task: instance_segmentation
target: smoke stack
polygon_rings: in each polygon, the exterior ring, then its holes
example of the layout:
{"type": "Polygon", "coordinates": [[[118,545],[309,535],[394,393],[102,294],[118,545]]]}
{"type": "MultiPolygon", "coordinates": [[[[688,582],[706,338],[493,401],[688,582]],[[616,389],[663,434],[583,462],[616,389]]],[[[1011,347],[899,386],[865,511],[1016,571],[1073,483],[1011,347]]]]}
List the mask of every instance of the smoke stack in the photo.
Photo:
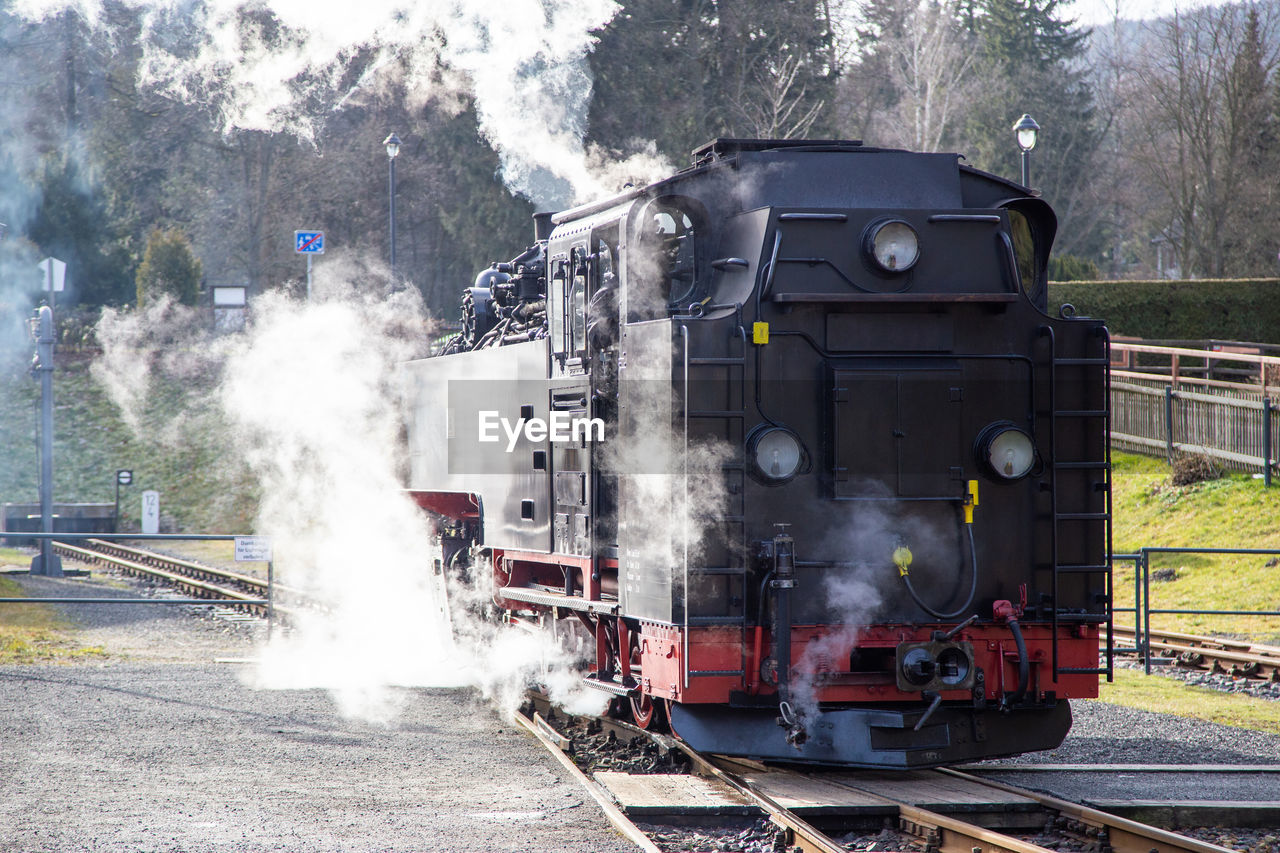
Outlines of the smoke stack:
{"type": "Polygon", "coordinates": [[[535,234],[535,242],[540,242],[545,241],[549,238],[554,226],[552,219],[554,212],[538,212],[533,215],[535,234]]]}

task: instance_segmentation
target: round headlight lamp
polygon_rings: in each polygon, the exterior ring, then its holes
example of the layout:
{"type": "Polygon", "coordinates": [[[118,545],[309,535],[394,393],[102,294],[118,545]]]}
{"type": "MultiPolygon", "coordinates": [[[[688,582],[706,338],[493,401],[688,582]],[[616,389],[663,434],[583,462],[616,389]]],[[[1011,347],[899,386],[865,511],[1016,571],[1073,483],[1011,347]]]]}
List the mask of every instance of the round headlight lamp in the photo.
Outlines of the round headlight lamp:
{"type": "Polygon", "coordinates": [[[1034,443],[1030,435],[1008,422],[993,423],[985,428],[979,436],[976,449],[979,458],[996,478],[1011,481],[1020,479],[1030,473],[1036,461],[1036,453],[1034,443]]]}
{"type": "Polygon", "coordinates": [[[869,226],[864,236],[864,251],[875,266],[884,272],[893,273],[904,272],[914,266],[919,257],[919,245],[917,233],[907,222],[897,219],[877,221],[869,226]]]}
{"type": "Polygon", "coordinates": [[[768,482],[783,482],[793,477],[801,470],[804,460],[804,451],[799,437],[789,430],[779,427],[770,427],[759,432],[749,440],[748,456],[758,474],[768,482]]]}

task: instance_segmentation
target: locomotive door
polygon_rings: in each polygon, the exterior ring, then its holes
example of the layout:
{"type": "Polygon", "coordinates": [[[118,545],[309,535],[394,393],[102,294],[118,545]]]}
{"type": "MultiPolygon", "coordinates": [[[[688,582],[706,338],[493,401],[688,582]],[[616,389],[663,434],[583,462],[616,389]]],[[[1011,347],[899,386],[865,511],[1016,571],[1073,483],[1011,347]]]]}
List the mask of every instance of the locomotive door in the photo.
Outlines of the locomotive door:
{"type": "MultiPolygon", "coordinates": [[[[584,239],[578,238],[569,249],[567,261],[557,263],[553,276],[560,279],[552,290],[552,303],[548,312],[555,318],[551,324],[552,342],[552,386],[549,393],[549,410],[554,418],[567,418],[570,425],[590,417],[590,391],[586,367],[586,310],[589,277],[588,246],[584,239]]],[[[581,436],[575,441],[571,431],[569,441],[551,440],[553,493],[552,546],[555,553],[585,555],[590,554],[589,477],[589,455],[581,436]]]]}
{"type": "MultiPolygon", "coordinates": [[[[617,333],[616,279],[617,257],[617,224],[593,230],[590,239],[571,247],[565,278],[566,284],[561,317],[565,355],[557,382],[553,382],[550,398],[550,410],[576,426],[596,419],[604,421],[604,430],[572,428],[570,440],[553,443],[554,498],[553,549],[558,553],[591,556],[597,531],[592,529],[602,505],[611,522],[613,501],[609,478],[595,474],[593,460],[599,450],[594,446],[613,432],[616,421],[611,395],[616,393],[616,365],[608,352],[615,346],[617,333]]],[[[608,523],[604,534],[611,534],[608,523]]]]}
{"type": "Polygon", "coordinates": [[[846,370],[834,370],[833,395],[833,481],[835,498],[892,498],[954,500],[964,491],[964,457],[960,435],[963,399],[963,373],[958,369],[881,372],[846,370]]]}
{"type": "MultiPolygon", "coordinates": [[[[554,497],[553,550],[557,553],[585,556],[591,554],[590,541],[589,487],[590,477],[589,454],[581,432],[576,442],[570,430],[570,441],[553,442],[554,497]]],[[[590,417],[589,390],[585,382],[556,387],[551,390],[550,409],[554,416],[567,416],[570,424],[579,423],[590,417]]]]}

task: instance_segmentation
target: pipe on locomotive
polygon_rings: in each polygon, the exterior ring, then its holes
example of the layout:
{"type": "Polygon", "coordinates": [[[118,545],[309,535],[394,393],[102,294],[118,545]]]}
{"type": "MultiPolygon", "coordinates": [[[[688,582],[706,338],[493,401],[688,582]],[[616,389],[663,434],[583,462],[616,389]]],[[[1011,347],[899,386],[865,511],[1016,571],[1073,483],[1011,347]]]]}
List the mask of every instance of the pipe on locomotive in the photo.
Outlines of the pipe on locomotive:
{"type": "Polygon", "coordinates": [[[948,620],[958,617],[970,609],[976,597],[979,572],[972,524],[966,522],[965,526],[969,546],[971,574],[970,588],[966,600],[957,608],[950,612],[943,612],[928,605],[918,593],[911,582],[908,568],[912,560],[911,550],[900,539],[897,543],[892,558],[907,589],[914,602],[922,609],[937,619],[948,620]]]}
{"type": "Polygon", "coordinates": [[[791,610],[791,592],[795,585],[794,538],[784,532],[775,536],[773,542],[774,560],[773,579],[770,584],[775,593],[775,604],[772,630],[774,647],[773,655],[777,668],[776,682],[780,699],[785,702],[790,700],[789,684],[790,680],[791,636],[792,619],[791,610]]]}
{"type": "Polygon", "coordinates": [[[1018,684],[1013,694],[1004,698],[1002,702],[1002,708],[1021,702],[1025,695],[1029,684],[1030,669],[1028,652],[1018,620],[1018,611],[1009,600],[997,600],[993,606],[993,615],[995,619],[1002,620],[1008,625],[1014,640],[1018,655],[1018,684]]]}

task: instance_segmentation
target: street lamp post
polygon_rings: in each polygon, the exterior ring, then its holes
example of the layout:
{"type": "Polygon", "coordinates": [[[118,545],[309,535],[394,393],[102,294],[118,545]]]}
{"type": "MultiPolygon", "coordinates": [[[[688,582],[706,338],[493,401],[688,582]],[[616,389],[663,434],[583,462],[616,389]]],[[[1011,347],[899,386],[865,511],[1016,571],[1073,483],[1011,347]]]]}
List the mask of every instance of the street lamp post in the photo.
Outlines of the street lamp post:
{"type": "Polygon", "coordinates": [[[391,272],[394,278],[396,270],[396,234],[395,211],[395,162],[399,152],[401,141],[393,131],[383,142],[387,153],[389,165],[389,215],[390,259],[391,272]]]}
{"type": "Polygon", "coordinates": [[[1036,121],[1028,114],[1024,114],[1012,127],[1017,144],[1021,152],[1021,181],[1024,186],[1030,186],[1029,165],[1030,152],[1036,146],[1040,127],[1036,121]]]}

